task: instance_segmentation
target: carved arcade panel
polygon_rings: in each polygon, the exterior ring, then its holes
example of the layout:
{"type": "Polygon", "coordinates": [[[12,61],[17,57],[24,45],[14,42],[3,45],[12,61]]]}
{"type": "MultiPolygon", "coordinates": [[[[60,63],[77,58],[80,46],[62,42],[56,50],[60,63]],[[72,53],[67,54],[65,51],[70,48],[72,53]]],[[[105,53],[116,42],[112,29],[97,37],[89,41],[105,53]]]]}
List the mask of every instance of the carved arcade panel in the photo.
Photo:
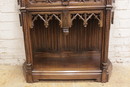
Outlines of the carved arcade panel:
{"type": "Polygon", "coordinates": [[[88,21],[94,17],[97,21],[98,20],[99,27],[103,27],[103,13],[101,12],[80,12],[76,13],[78,12],[73,13],[72,11],[71,16],[71,24],[72,22],[71,26],[73,23],[73,19],[74,21],[77,17],[83,21],[83,26],[86,27],[87,27],[88,21]]]}
{"type": "Polygon", "coordinates": [[[37,14],[35,15],[31,15],[33,16],[32,19],[32,24],[31,28],[33,28],[34,24],[34,23],[37,19],[39,17],[44,23],[44,25],[47,29],[49,25],[49,21],[51,21],[54,16],[56,20],[57,19],[59,21],[59,25],[62,26],[61,15],[62,14],[37,14]]]}
{"type": "Polygon", "coordinates": [[[94,12],[90,11],[83,11],[75,12],[71,11],[69,12],[55,12],[49,13],[51,12],[47,13],[49,12],[42,12],[41,14],[33,13],[29,16],[31,16],[30,21],[31,23],[30,28],[33,28],[34,24],[35,21],[39,18],[42,20],[45,27],[46,28],[48,28],[49,24],[52,19],[53,18],[54,18],[59,21],[59,24],[61,28],[66,28],[68,29],[72,27],[73,23],[74,20],[78,18],[78,19],[82,20],[83,24],[81,24],[85,27],[87,27],[88,23],[89,20],[93,18],[97,20],[98,22],[99,27],[103,27],[103,13],[100,11],[94,11],[96,12],[92,11],[94,12]]]}

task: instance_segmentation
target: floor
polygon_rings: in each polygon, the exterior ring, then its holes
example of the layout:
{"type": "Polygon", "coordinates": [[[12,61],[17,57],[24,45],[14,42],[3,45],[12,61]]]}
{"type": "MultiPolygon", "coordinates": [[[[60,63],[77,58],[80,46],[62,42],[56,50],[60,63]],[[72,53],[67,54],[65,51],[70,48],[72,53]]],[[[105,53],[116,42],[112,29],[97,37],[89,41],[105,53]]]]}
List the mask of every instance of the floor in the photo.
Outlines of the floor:
{"type": "Polygon", "coordinates": [[[20,66],[16,66],[4,65],[0,65],[0,87],[130,87],[130,63],[115,63],[114,62],[113,67],[112,75],[109,82],[107,83],[102,83],[91,81],[86,80],[78,81],[47,81],[39,82],[31,84],[32,83],[26,83],[22,72],[22,67],[20,66]]]}

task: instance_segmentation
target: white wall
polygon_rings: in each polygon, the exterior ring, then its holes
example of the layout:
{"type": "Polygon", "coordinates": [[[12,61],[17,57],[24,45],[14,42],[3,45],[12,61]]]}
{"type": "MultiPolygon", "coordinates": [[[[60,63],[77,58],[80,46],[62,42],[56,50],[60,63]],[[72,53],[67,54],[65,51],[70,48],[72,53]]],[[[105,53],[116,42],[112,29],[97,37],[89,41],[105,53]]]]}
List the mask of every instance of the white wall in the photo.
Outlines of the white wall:
{"type": "MultiPolygon", "coordinates": [[[[19,24],[19,18],[18,13],[19,15],[19,9],[18,11],[19,6],[17,6],[17,0],[0,0],[0,64],[11,64],[16,65],[14,64],[19,64],[21,65],[25,60],[25,54],[24,47],[23,34],[22,29],[19,24]]],[[[116,0],[116,4],[115,15],[114,25],[111,26],[110,43],[109,54],[109,58],[110,58],[112,62],[116,62],[120,63],[125,62],[123,63],[130,62],[130,0],[116,0]]]]}
{"type": "Polygon", "coordinates": [[[116,1],[115,6],[116,7],[115,10],[115,14],[114,25],[111,26],[110,41],[109,54],[109,58],[114,62],[120,62],[118,63],[122,62],[120,63],[125,62],[130,62],[130,0],[114,0],[116,1]]]}
{"type": "Polygon", "coordinates": [[[23,34],[21,26],[20,28],[19,19],[19,9],[18,11],[19,7],[17,5],[17,0],[0,0],[0,64],[22,64],[24,62],[25,58],[24,44],[23,39],[23,34]]]}

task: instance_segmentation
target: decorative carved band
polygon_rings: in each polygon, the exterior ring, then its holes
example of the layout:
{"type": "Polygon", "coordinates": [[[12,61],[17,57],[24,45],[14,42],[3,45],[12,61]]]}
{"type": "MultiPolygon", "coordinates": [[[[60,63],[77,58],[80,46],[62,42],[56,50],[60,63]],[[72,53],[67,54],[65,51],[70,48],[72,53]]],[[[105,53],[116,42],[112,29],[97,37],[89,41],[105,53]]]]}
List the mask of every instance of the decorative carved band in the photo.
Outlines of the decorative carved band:
{"type": "MultiPolygon", "coordinates": [[[[46,3],[59,2],[59,1],[62,2],[66,2],[67,0],[29,0],[30,3],[46,3]]],[[[81,2],[101,2],[103,0],[68,0],[68,3],[69,2],[73,1],[78,2],[76,1],[81,2]]]]}
{"type": "Polygon", "coordinates": [[[48,28],[49,24],[49,21],[51,21],[53,17],[57,20],[59,21],[59,26],[60,24],[61,28],[70,28],[72,26],[73,22],[77,17],[83,21],[83,26],[86,27],[87,27],[88,23],[88,22],[92,17],[98,20],[98,23],[100,27],[103,27],[103,18],[102,14],[103,16],[102,12],[93,12],[89,13],[91,12],[87,12],[83,11],[85,12],[81,12],[77,13],[79,12],[75,13],[71,12],[66,12],[66,15],[65,12],[57,13],[47,13],[43,14],[45,13],[39,14],[33,14],[31,15],[32,17],[30,21],[31,21],[31,28],[33,28],[34,24],[34,23],[37,19],[38,17],[43,21],[46,28],[48,28]]]}
{"type": "Polygon", "coordinates": [[[44,3],[42,2],[50,3],[55,1],[53,0],[28,0],[32,3],[36,3],[40,2],[44,3]]]}

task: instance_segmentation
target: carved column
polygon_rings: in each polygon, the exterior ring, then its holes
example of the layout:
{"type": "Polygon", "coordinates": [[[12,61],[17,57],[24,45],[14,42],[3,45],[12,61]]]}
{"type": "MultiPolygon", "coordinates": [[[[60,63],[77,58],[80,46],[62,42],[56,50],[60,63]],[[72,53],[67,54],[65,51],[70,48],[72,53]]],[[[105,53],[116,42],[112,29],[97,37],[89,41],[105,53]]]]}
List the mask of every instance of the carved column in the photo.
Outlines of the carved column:
{"type": "Polygon", "coordinates": [[[24,65],[24,69],[25,69],[27,73],[26,76],[27,82],[33,82],[32,77],[32,71],[33,65],[32,67],[33,63],[33,59],[32,52],[32,48],[30,34],[30,29],[28,25],[29,25],[29,21],[26,19],[30,16],[29,15],[25,13],[21,13],[23,14],[23,19],[21,20],[25,21],[23,23],[23,30],[25,38],[24,36],[25,43],[26,55],[26,63],[24,65]]]}
{"type": "Polygon", "coordinates": [[[102,82],[108,82],[109,77],[108,76],[108,70],[107,72],[108,68],[108,49],[109,41],[108,43],[109,39],[110,26],[111,12],[111,8],[106,8],[106,17],[105,24],[105,28],[104,32],[105,30],[104,35],[104,46],[105,44],[104,48],[104,52],[103,55],[104,53],[103,58],[104,56],[102,63],[103,61],[102,66],[102,71],[103,69],[102,76],[102,82]]]}

